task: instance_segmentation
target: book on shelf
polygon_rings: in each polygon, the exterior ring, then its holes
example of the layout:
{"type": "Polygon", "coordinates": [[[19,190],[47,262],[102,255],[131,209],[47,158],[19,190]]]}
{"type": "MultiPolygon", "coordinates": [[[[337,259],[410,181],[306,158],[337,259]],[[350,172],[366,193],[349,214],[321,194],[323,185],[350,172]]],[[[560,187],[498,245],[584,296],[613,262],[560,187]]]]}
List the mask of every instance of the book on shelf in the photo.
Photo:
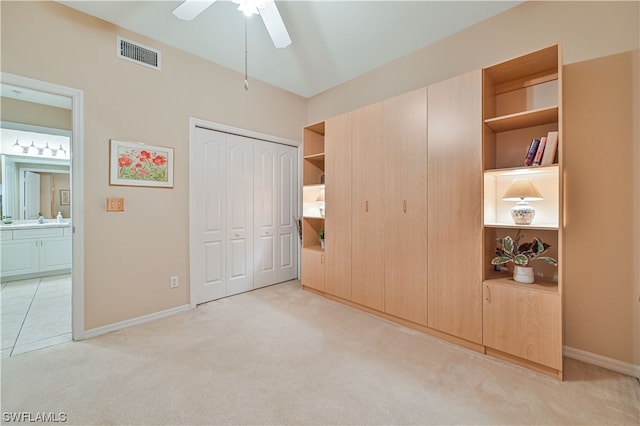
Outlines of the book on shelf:
{"type": "Polygon", "coordinates": [[[531,166],[535,157],[538,147],[540,143],[540,139],[534,138],[531,143],[525,157],[524,164],[526,166],[531,166]]]}
{"type": "Polygon", "coordinates": [[[540,142],[533,161],[532,165],[534,166],[538,166],[542,163],[541,162],[546,144],[547,138],[548,137],[544,136],[540,138],[540,142]]]}
{"type": "Polygon", "coordinates": [[[552,131],[547,133],[547,138],[546,145],[541,161],[540,165],[544,166],[553,164],[556,154],[558,143],[558,131],[552,131]]]}

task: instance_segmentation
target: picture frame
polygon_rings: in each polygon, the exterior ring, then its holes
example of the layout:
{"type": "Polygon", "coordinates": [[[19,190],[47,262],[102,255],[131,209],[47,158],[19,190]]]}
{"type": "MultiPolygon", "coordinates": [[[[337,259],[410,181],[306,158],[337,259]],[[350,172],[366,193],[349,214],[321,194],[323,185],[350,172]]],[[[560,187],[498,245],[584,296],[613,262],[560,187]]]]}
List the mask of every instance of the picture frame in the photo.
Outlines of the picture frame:
{"type": "Polygon", "coordinates": [[[70,190],[66,189],[61,189],[60,192],[60,205],[70,205],[70,190]]]}
{"type": "Polygon", "coordinates": [[[173,188],[174,174],[174,148],[151,145],[143,143],[119,141],[111,139],[110,144],[110,185],[173,188]]]}

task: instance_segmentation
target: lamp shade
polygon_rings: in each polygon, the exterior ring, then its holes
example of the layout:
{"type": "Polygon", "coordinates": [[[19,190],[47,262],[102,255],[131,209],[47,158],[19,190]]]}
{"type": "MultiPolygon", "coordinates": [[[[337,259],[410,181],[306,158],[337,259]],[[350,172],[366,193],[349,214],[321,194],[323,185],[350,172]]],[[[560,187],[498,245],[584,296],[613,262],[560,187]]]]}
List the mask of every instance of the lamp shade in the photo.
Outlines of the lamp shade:
{"type": "Polygon", "coordinates": [[[323,188],[319,193],[316,199],[316,201],[319,201],[324,202],[325,200],[325,191],[323,188]]]}
{"type": "Polygon", "coordinates": [[[539,191],[531,181],[530,179],[515,179],[511,184],[503,195],[502,200],[507,201],[518,201],[522,200],[527,201],[538,201],[544,199],[539,191]]]}

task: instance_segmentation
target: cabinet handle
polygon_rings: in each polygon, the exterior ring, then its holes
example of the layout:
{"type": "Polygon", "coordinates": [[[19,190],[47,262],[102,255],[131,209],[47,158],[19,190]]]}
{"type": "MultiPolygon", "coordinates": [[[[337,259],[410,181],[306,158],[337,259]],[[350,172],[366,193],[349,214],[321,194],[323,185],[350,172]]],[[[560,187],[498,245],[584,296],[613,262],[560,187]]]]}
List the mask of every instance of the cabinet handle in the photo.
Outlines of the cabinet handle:
{"type": "Polygon", "coordinates": [[[403,213],[406,213],[407,211],[407,205],[406,200],[403,200],[403,213]]]}
{"type": "Polygon", "coordinates": [[[488,285],[485,285],[486,295],[485,293],[485,298],[486,302],[491,303],[491,296],[490,289],[488,285]]]}
{"type": "Polygon", "coordinates": [[[324,264],[324,254],[321,254],[321,264],[324,264]]]}
{"type": "Polygon", "coordinates": [[[367,212],[369,211],[368,207],[369,205],[368,201],[369,200],[365,201],[365,211],[367,212]]]}

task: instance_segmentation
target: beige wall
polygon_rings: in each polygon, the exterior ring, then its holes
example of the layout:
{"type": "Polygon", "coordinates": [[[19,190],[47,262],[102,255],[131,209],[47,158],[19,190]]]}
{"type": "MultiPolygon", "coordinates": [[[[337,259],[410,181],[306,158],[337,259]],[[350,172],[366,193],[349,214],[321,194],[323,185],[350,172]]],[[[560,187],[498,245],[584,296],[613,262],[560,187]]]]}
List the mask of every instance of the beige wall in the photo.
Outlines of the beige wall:
{"type": "Polygon", "coordinates": [[[252,81],[250,91],[244,92],[242,75],[78,12],[54,2],[13,2],[1,1],[1,71],[84,90],[84,122],[85,328],[89,329],[189,304],[188,199],[189,116],[299,141],[305,115],[307,100],[258,81],[252,81]],[[175,147],[175,188],[165,189],[109,186],[108,150],[110,138],[175,147]],[[116,58],[116,34],[162,51],[162,71],[157,71],[116,58]],[[125,213],[105,213],[105,199],[109,196],[125,197],[125,213]],[[180,276],[180,288],[170,290],[168,278],[173,275],[180,276]]]}
{"type": "Polygon", "coordinates": [[[26,124],[59,129],[70,130],[72,126],[71,111],[66,109],[28,102],[18,100],[9,98],[1,97],[0,108],[0,116],[2,121],[26,124]]]}
{"type": "Polygon", "coordinates": [[[512,57],[559,42],[562,46],[565,69],[565,114],[566,210],[567,215],[565,273],[565,345],[628,363],[640,364],[640,279],[638,241],[640,233],[638,110],[638,61],[640,9],[638,2],[529,2],[522,5],[310,99],[306,123],[314,123],[353,109],[478,68],[482,68],[512,57]]]}

